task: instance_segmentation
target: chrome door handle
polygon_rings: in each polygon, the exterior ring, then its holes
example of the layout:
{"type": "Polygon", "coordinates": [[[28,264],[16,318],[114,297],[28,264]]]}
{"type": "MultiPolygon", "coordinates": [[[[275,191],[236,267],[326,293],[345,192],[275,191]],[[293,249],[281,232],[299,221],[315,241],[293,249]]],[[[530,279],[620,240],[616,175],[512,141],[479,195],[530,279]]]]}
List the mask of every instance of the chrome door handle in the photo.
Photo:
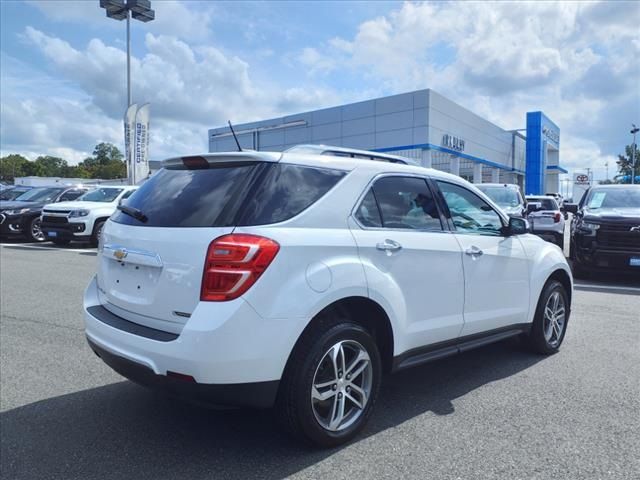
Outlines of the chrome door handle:
{"type": "Polygon", "coordinates": [[[478,257],[482,255],[483,255],[483,251],[479,248],[475,246],[471,246],[471,247],[465,250],[465,254],[472,256],[474,258],[478,257]]]}
{"type": "Polygon", "coordinates": [[[381,242],[376,244],[376,248],[379,250],[385,251],[389,253],[397,251],[401,249],[402,248],[401,244],[393,240],[387,239],[383,242],[381,242]]]}

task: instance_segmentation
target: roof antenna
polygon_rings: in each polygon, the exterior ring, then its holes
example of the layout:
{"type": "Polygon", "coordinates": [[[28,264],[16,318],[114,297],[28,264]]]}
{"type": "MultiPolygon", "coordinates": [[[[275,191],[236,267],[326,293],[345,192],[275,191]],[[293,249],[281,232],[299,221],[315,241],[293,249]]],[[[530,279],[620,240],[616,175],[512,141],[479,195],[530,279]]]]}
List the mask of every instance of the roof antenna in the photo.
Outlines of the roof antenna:
{"type": "Polygon", "coordinates": [[[230,120],[228,120],[228,124],[230,128],[232,134],[234,138],[239,152],[241,152],[243,151],[241,147],[230,120]]]}

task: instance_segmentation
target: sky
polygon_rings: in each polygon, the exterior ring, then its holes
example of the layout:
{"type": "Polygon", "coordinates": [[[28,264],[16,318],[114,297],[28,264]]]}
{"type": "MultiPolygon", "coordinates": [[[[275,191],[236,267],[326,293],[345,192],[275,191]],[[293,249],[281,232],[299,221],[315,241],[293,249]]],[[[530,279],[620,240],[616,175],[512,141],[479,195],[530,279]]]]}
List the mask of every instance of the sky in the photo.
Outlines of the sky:
{"type": "MultiPolygon", "coordinates": [[[[231,2],[151,0],[157,19],[147,24],[132,20],[132,87],[134,103],[151,102],[151,159],[207,151],[207,129],[226,124],[227,119],[240,123],[420,89],[431,88],[505,129],[525,128],[526,112],[541,110],[561,128],[560,163],[571,171],[591,167],[597,180],[615,172],[615,159],[631,141],[631,123],[640,124],[640,2],[611,1],[595,2],[426,2],[231,2]]],[[[33,159],[40,155],[59,155],[74,165],[89,155],[98,141],[112,142],[123,149],[122,117],[126,106],[125,23],[108,19],[96,0],[52,0],[32,1],[0,0],[0,154],[19,153],[33,159]]]]}

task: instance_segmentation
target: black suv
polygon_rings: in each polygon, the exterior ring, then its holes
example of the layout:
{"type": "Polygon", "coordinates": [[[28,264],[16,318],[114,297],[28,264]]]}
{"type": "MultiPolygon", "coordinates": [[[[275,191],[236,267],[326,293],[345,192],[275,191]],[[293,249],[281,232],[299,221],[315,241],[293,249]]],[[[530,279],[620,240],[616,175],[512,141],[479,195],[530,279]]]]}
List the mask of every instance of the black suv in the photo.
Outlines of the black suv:
{"type": "Polygon", "coordinates": [[[11,201],[0,201],[0,236],[22,236],[32,242],[43,242],[45,237],[41,229],[41,213],[45,204],[74,200],[88,191],[87,187],[39,187],[30,189],[11,201]]]}
{"type": "Polygon", "coordinates": [[[599,185],[591,188],[585,192],[579,204],[564,204],[564,210],[575,214],[571,224],[571,244],[570,255],[573,262],[574,275],[579,276],[592,269],[612,269],[636,273],[640,278],[640,185],[599,185]]]}

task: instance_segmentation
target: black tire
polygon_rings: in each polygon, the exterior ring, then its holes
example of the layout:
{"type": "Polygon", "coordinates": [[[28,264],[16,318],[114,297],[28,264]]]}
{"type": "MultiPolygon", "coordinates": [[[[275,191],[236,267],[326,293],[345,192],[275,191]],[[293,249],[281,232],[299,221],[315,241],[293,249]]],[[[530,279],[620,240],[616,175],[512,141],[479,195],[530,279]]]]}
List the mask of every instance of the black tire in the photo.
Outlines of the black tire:
{"type": "MultiPolygon", "coordinates": [[[[382,371],[380,357],[376,343],[368,331],[361,326],[352,322],[347,318],[327,318],[322,319],[303,335],[293,351],[282,379],[276,406],[278,416],[282,425],[287,432],[296,438],[317,446],[328,448],[337,446],[350,440],[360,432],[370,417],[378,396],[382,371]],[[335,344],[342,341],[351,342],[364,348],[370,359],[370,393],[363,409],[357,409],[353,403],[347,401],[347,395],[343,393],[344,402],[358,415],[352,423],[341,430],[333,431],[322,425],[316,415],[311,394],[315,379],[322,366],[322,361],[335,344]]],[[[332,399],[325,402],[335,402],[338,394],[333,394],[332,399]]],[[[351,380],[355,380],[360,376],[356,375],[351,380]]]]}
{"type": "Polygon", "coordinates": [[[101,234],[105,223],[107,222],[103,221],[98,221],[94,226],[94,227],[91,239],[91,243],[96,246],[98,245],[100,237],[101,234]]]}
{"type": "Polygon", "coordinates": [[[27,230],[25,233],[26,238],[31,242],[43,242],[46,240],[46,236],[44,234],[41,229],[41,220],[39,216],[33,218],[26,222],[27,226],[27,230]]]}
{"type": "Polygon", "coordinates": [[[537,353],[547,355],[555,353],[559,350],[565,336],[570,314],[570,305],[567,293],[564,286],[559,281],[551,279],[545,285],[539,298],[533,323],[530,331],[526,338],[527,343],[530,349],[537,353]],[[545,311],[549,303],[553,303],[556,293],[560,298],[565,311],[561,327],[559,325],[557,330],[552,327],[549,331],[549,323],[548,318],[545,318],[545,311]],[[545,331],[550,332],[552,337],[548,338],[548,332],[545,336],[545,331]]]}
{"type": "Polygon", "coordinates": [[[69,239],[57,238],[52,239],[52,241],[55,245],[60,246],[66,246],[70,244],[71,240],[69,239]]]}

